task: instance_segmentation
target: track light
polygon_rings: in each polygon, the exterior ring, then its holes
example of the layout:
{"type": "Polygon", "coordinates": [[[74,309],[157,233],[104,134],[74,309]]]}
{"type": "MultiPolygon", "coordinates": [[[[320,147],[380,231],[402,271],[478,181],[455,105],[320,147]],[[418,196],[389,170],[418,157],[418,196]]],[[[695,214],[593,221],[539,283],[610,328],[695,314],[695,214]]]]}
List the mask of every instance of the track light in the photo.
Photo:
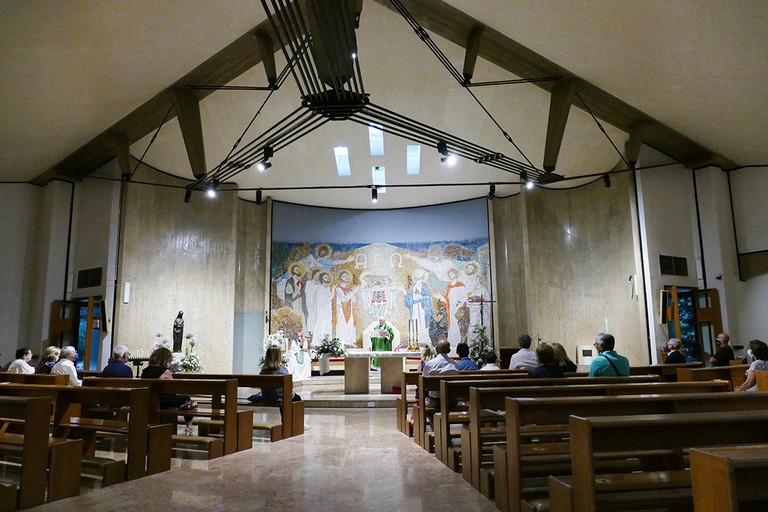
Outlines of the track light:
{"type": "Polygon", "coordinates": [[[257,169],[261,172],[262,172],[268,169],[273,165],[269,162],[263,161],[265,162],[259,162],[257,165],[257,169]]]}
{"type": "Polygon", "coordinates": [[[447,142],[443,141],[437,141],[437,149],[441,156],[441,162],[446,163],[450,166],[454,165],[457,159],[456,156],[448,152],[447,142]]]}
{"type": "Polygon", "coordinates": [[[257,169],[262,172],[270,168],[273,165],[267,161],[274,155],[274,148],[270,145],[268,145],[263,148],[263,159],[257,163],[257,169]]]}
{"type": "Polygon", "coordinates": [[[256,203],[257,205],[261,205],[263,201],[262,192],[261,188],[256,191],[256,203]]]}
{"type": "Polygon", "coordinates": [[[377,203],[378,199],[378,192],[377,187],[374,186],[372,189],[372,201],[373,203],[377,203]]]}
{"type": "Polygon", "coordinates": [[[186,203],[190,203],[191,197],[191,193],[192,193],[191,189],[187,188],[185,192],[184,201],[186,203]]]}
{"type": "Polygon", "coordinates": [[[532,180],[530,181],[528,180],[527,171],[521,171],[520,174],[521,182],[524,184],[525,188],[529,190],[533,188],[534,184],[532,180]]]}
{"type": "Polygon", "coordinates": [[[264,147],[263,153],[263,159],[265,162],[274,155],[274,150],[272,146],[268,145],[264,147]]]}
{"type": "Polygon", "coordinates": [[[605,188],[610,188],[611,186],[611,180],[609,174],[605,174],[604,176],[603,174],[603,179],[605,188]]]}
{"type": "Polygon", "coordinates": [[[219,185],[219,181],[218,180],[214,180],[211,185],[207,190],[207,194],[209,198],[215,198],[217,195],[217,190],[219,185]]]}
{"type": "Polygon", "coordinates": [[[495,196],[496,190],[496,188],[494,184],[491,184],[489,188],[489,193],[487,197],[489,200],[493,200],[495,196]]]}

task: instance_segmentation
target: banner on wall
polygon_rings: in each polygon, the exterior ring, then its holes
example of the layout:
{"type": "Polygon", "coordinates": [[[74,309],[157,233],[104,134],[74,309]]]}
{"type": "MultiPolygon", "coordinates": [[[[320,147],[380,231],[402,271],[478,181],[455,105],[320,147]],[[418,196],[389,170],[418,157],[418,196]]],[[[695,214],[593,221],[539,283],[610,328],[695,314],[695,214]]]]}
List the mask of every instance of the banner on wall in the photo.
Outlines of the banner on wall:
{"type": "Polygon", "coordinates": [[[471,342],[477,326],[486,326],[486,335],[491,332],[491,310],[490,263],[487,208],[485,198],[458,203],[400,210],[372,211],[345,210],[300,206],[277,202],[273,204],[270,332],[282,331],[292,339],[300,332],[316,346],[326,338],[338,338],[346,347],[368,347],[366,335],[382,316],[398,331],[401,345],[407,345],[411,338],[421,344],[436,344],[439,337],[446,336],[453,347],[460,342],[471,342]]]}

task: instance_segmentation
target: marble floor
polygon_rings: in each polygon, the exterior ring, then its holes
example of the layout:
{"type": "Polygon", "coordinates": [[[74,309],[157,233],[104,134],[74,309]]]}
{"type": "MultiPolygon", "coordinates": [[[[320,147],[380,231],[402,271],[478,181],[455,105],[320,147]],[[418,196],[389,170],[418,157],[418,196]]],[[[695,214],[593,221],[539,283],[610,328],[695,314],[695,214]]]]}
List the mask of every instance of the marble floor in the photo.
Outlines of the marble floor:
{"type": "Polygon", "coordinates": [[[68,510],[129,512],[160,510],[170,512],[263,510],[298,511],[451,511],[455,510],[496,511],[495,505],[466,482],[396,429],[394,403],[391,398],[374,392],[369,396],[345,396],[338,388],[338,378],[314,378],[297,388],[307,399],[306,422],[310,427],[304,435],[274,443],[255,437],[253,449],[212,460],[173,459],[173,467],[170,471],[102,489],[89,490],[76,497],[52,503],[29,510],[50,511],[68,510]],[[309,407],[311,401],[333,402],[335,396],[340,407],[309,407]],[[349,407],[357,399],[362,403],[374,403],[363,408],[349,407]],[[377,402],[390,400],[391,408],[377,402]]]}

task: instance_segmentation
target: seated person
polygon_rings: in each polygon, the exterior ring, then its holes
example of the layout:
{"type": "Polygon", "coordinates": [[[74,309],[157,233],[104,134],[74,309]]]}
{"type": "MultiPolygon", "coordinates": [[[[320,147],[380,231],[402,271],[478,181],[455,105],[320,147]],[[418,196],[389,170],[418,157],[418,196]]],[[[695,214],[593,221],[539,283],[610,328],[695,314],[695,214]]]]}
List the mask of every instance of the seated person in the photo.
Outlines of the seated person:
{"type": "Polygon", "coordinates": [[[105,367],[102,372],[102,377],[123,378],[133,378],[133,370],[125,364],[130,356],[130,354],[127,347],[123,345],[118,345],[113,348],[112,358],[105,367]]]}
{"type": "Polygon", "coordinates": [[[687,362],[685,356],[681,353],[682,344],[680,340],[676,338],[671,338],[667,343],[668,354],[664,364],[679,364],[687,362]]]}
{"type": "Polygon", "coordinates": [[[564,377],[563,371],[555,359],[555,351],[549,344],[543,343],[536,349],[536,354],[539,365],[528,373],[528,378],[553,378],[564,377]]]}
{"type": "Polygon", "coordinates": [[[577,372],[577,366],[568,356],[564,347],[560,343],[554,342],[551,345],[555,353],[555,361],[564,373],[567,372],[577,372]]]}
{"type": "Polygon", "coordinates": [[[16,350],[15,359],[10,364],[7,370],[8,373],[25,374],[35,374],[35,368],[28,363],[32,357],[32,351],[28,348],[24,347],[16,350]]]}
{"type": "Polygon", "coordinates": [[[757,391],[757,377],[755,372],[759,370],[768,370],[768,345],[759,340],[751,340],[748,346],[748,357],[752,358],[752,363],[746,373],[746,377],[744,383],[736,391],[757,391]]]}
{"type": "Polygon", "coordinates": [[[490,352],[485,355],[485,365],[480,369],[482,370],[489,371],[500,370],[500,368],[497,364],[498,358],[497,354],[494,352],[490,352]]]}
{"type": "Polygon", "coordinates": [[[61,349],[55,346],[50,346],[46,348],[44,353],[34,373],[43,374],[50,374],[53,367],[56,363],[58,361],[61,349]]]}
{"type": "Polygon", "coordinates": [[[59,361],[51,368],[51,374],[61,374],[69,376],[69,384],[73,386],[81,386],[82,382],[77,377],[77,370],[75,364],[78,355],[74,346],[66,346],[61,349],[59,361]]]}
{"type": "Polygon", "coordinates": [[[614,336],[608,333],[597,333],[594,345],[600,355],[594,358],[590,366],[589,376],[630,376],[630,365],[627,358],[618,354],[614,349],[615,345],[615,340],[614,336]]]}
{"type": "Polygon", "coordinates": [[[536,367],[538,363],[535,352],[530,349],[532,341],[529,335],[525,334],[521,334],[518,338],[518,344],[521,349],[511,356],[509,369],[527,369],[536,367]]]}
{"type": "Polygon", "coordinates": [[[468,344],[462,342],[457,345],[457,354],[460,358],[459,362],[457,363],[457,367],[459,371],[477,370],[477,364],[471,359],[469,357],[470,350],[468,344]]]}
{"type": "MultiPolygon", "coordinates": [[[[422,374],[425,375],[432,375],[455,374],[459,373],[456,362],[448,356],[451,350],[450,342],[446,339],[440,340],[435,348],[437,353],[436,357],[426,362],[422,374]]],[[[429,391],[428,395],[425,400],[427,407],[439,407],[440,402],[440,392],[436,390],[434,391],[429,391]]]]}
{"type": "MultiPolygon", "coordinates": [[[[169,368],[174,356],[169,349],[165,347],[159,347],[152,352],[149,358],[147,367],[142,370],[141,379],[157,379],[172,380],[173,376],[169,368]]],[[[188,396],[180,394],[161,394],[159,397],[159,405],[160,409],[169,410],[189,410],[197,407],[197,403],[188,396]]],[[[189,415],[185,415],[185,434],[190,437],[193,433],[193,429],[192,424],[193,416],[189,415]]]]}

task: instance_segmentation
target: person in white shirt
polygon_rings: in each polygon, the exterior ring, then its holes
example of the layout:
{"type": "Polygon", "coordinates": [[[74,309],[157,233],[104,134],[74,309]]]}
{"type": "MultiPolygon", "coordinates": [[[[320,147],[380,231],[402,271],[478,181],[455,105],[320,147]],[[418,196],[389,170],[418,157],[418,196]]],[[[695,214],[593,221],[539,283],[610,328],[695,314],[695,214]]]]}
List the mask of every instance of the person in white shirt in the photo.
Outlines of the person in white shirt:
{"type": "Polygon", "coordinates": [[[523,334],[518,337],[518,343],[520,347],[519,351],[512,355],[510,362],[509,369],[531,369],[537,367],[538,363],[535,352],[530,349],[532,340],[529,335],[523,334]]]}
{"type": "Polygon", "coordinates": [[[69,376],[70,385],[75,386],[80,386],[82,385],[81,381],[77,378],[77,371],[75,366],[75,362],[77,359],[77,350],[72,346],[66,346],[62,348],[59,361],[53,367],[50,374],[61,374],[69,376]]]}
{"type": "Polygon", "coordinates": [[[32,357],[32,351],[28,348],[24,347],[17,350],[15,355],[16,359],[8,366],[7,372],[19,374],[31,374],[35,373],[35,368],[28,364],[32,357]]]}
{"type": "MultiPolygon", "coordinates": [[[[446,339],[441,339],[435,348],[437,356],[425,362],[422,374],[427,375],[458,374],[459,372],[456,362],[447,355],[450,353],[451,347],[450,342],[446,339]]],[[[429,391],[428,395],[425,400],[427,407],[439,407],[440,396],[439,391],[429,391]]]]}
{"type": "Polygon", "coordinates": [[[485,357],[485,362],[486,364],[480,369],[486,371],[501,370],[497,363],[498,358],[495,352],[488,352],[485,357]]]}

